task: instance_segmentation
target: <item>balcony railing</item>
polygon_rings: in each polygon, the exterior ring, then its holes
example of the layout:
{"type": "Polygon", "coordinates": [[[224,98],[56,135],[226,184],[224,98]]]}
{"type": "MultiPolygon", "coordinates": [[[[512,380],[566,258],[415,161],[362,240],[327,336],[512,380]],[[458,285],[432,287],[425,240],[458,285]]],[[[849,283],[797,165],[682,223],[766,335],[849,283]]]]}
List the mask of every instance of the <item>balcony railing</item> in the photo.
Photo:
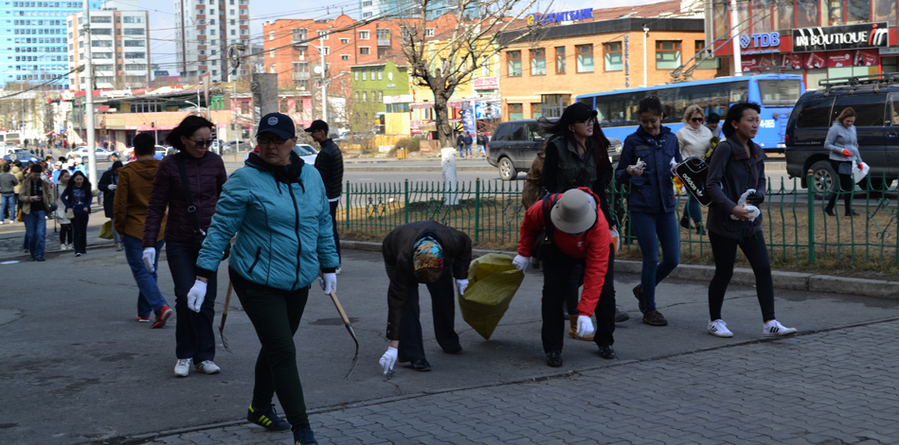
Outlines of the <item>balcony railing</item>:
{"type": "Polygon", "coordinates": [[[292,79],[295,80],[305,80],[310,79],[310,72],[306,71],[304,72],[293,72],[292,75],[292,79]]]}
{"type": "Polygon", "coordinates": [[[390,37],[378,37],[377,40],[377,46],[391,46],[391,41],[390,37]]]}

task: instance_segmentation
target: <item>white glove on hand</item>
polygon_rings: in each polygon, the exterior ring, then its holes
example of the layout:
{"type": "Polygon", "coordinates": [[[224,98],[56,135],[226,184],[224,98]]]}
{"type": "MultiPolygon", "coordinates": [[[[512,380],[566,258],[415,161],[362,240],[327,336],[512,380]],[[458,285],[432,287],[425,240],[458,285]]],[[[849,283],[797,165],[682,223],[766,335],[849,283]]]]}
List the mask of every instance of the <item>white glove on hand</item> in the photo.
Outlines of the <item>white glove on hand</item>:
{"type": "Polygon", "coordinates": [[[336,277],[336,273],[323,273],[321,277],[317,278],[322,289],[326,295],[330,295],[331,290],[334,290],[336,293],[336,284],[337,280],[336,277]]]}
{"type": "Polygon", "coordinates": [[[111,191],[115,191],[117,187],[115,184],[111,184],[109,185],[108,186],[108,190],[111,191]]]}
{"type": "Polygon", "coordinates": [[[397,359],[397,348],[392,347],[388,347],[388,349],[382,356],[379,361],[379,364],[382,368],[384,375],[393,370],[395,364],[397,359]]]}
{"type": "Polygon", "coordinates": [[[199,313],[207,292],[207,282],[196,280],[195,283],[188,293],[187,297],[188,299],[188,308],[194,312],[199,313]]]}
{"type": "Polygon", "coordinates": [[[156,254],[156,249],[153,247],[148,247],[143,250],[142,258],[146,268],[151,274],[155,272],[156,254]]]}
{"type": "Polygon", "coordinates": [[[467,288],[469,281],[466,279],[458,280],[458,278],[455,282],[460,296],[464,294],[464,292],[467,288]]]}
{"type": "Polygon", "coordinates": [[[583,315],[579,315],[577,321],[577,336],[584,337],[588,336],[594,332],[594,328],[590,317],[583,315]]]}
{"type": "Polygon", "coordinates": [[[529,257],[522,256],[517,254],[512,261],[513,266],[519,270],[524,272],[527,267],[529,263],[529,257]]]}

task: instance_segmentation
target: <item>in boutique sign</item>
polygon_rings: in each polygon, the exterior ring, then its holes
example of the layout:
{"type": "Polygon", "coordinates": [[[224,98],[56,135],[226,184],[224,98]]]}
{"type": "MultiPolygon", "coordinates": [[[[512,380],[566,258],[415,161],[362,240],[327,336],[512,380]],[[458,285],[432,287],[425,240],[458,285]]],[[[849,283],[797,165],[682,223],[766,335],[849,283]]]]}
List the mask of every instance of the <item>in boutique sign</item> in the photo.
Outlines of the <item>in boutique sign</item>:
{"type": "Polygon", "coordinates": [[[840,26],[793,29],[793,52],[806,52],[849,49],[889,47],[888,22],[879,23],[872,23],[840,26]]]}

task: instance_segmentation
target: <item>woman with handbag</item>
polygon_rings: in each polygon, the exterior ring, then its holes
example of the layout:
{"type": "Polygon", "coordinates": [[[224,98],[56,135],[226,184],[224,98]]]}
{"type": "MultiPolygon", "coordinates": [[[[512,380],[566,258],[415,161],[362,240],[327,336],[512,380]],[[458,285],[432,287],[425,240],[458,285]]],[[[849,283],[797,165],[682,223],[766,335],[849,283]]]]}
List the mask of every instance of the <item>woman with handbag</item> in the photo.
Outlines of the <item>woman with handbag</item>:
{"type": "MultiPolygon", "coordinates": [[[[74,238],[71,220],[67,217],[67,210],[64,206],[58,206],[54,214],[55,217],[60,226],[60,250],[68,250],[72,248],[74,238]]],[[[70,176],[69,171],[62,169],[58,177],[58,182],[53,187],[56,202],[61,202],[60,198],[70,183],[70,176]]]]}
{"type": "Polygon", "coordinates": [[[216,273],[209,276],[205,301],[196,312],[188,309],[188,295],[197,275],[196,264],[199,252],[227,177],[223,160],[209,149],[213,141],[211,134],[214,123],[198,116],[187,116],[166,138],[167,143],[179,150],[177,154],[163,158],[158,167],[153,182],[147,209],[142,242],[144,262],[150,272],[154,272],[152,265],[156,263],[156,245],[162,221],[168,210],[164,233],[168,263],[175,287],[177,319],[176,324],[176,364],[174,370],[175,376],[186,377],[193,363],[197,371],[209,374],[221,372],[219,366],[214,363],[215,343],[213,324],[215,298],[217,294],[216,273]]]}
{"type": "Polygon", "coordinates": [[[70,180],[68,186],[62,194],[62,201],[66,208],[65,213],[67,218],[72,221],[73,235],[73,244],[76,256],[81,256],[86,253],[86,239],[87,227],[91,210],[90,206],[93,196],[91,190],[91,184],[82,171],[76,171],[70,180]]]}
{"type": "Polygon", "coordinates": [[[727,338],[734,336],[721,317],[721,312],[725,293],[733,274],[737,247],[743,251],[753,270],[756,280],[756,290],[763,317],[763,337],[774,337],[795,334],[797,329],[785,327],[775,319],[774,306],[774,290],[769,257],[762,229],[762,216],[756,207],[764,201],[766,186],[764,163],[765,155],[761,147],[751,140],[758,132],[760,107],[756,104],[743,102],[733,105],[728,112],[723,125],[723,131],[727,139],[717,146],[711,157],[706,184],[707,191],[712,200],[709,210],[708,226],[709,238],[715,263],[715,273],[710,283],[708,294],[710,317],[708,332],[714,336],[727,338]],[[746,195],[744,204],[740,198],[746,195]]]}
{"type": "MultiPolygon", "coordinates": [[[[542,183],[546,193],[562,193],[572,188],[587,187],[599,198],[599,205],[612,230],[617,230],[608,202],[606,190],[612,179],[613,172],[608,153],[609,142],[605,136],[597,120],[597,112],[581,103],[575,103],[565,109],[558,120],[550,121],[544,118],[538,120],[546,136],[545,157],[542,176],[542,183]]],[[[613,270],[614,252],[612,248],[609,258],[609,265],[601,298],[612,306],[600,305],[596,314],[597,329],[595,336],[581,337],[577,333],[579,276],[575,274],[568,285],[566,299],[569,321],[569,337],[585,341],[593,340],[599,348],[603,358],[615,358],[613,343],[614,323],[626,321],[629,317],[626,312],[619,312],[614,304],[615,298],[613,270]],[[605,311],[610,306],[613,312],[605,311]]]]}
{"type": "MultiPolygon", "coordinates": [[[[844,215],[852,217],[859,215],[851,209],[852,192],[855,186],[852,170],[854,165],[858,165],[863,162],[858,149],[857,133],[854,125],[857,115],[853,108],[847,107],[837,116],[828,132],[824,145],[830,152],[829,159],[834,170],[837,174],[839,179],[839,188],[843,193],[845,211],[844,215]]],[[[837,193],[831,193],[824,211],[828,216],[836,216],[833,211],[837,197],[837,193]]]]}

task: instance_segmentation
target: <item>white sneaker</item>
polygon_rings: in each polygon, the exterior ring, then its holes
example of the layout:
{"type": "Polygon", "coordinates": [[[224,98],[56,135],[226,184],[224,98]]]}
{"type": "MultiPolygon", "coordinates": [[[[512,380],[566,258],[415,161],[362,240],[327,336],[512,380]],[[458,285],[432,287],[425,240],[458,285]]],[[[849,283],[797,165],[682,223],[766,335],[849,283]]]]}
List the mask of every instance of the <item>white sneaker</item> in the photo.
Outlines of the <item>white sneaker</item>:
{"type": "Polygon", "coordinates": [[[198,372],[202,372],[206,374],[214,374],[219,373],[221,369],[214,362],[210,360],[206,360],[196,365],[196,369],[198,372]]]}
{"type": "Polygon", "coordinates": [[[793,328],[788,328],[779,323],[777,320],[771,320],[764,324],[763,329],[763,337],[777,337],[791,335],[797,333],[797,329],[793,328]]]}
{"type": "Polygon", "coordinates": [[[726,327],[726,323],[722,319],[718,319],[713,321],[709,321],[708,327],[708,331],[711,335],[724,338],[728,338],[733,337],[733,333],[726,327]]]}
{"type": "Polygon", "coordinates": [[[188,376],[190,366],[193,360],[189,358],[187,359],[178,359],[175,366],[174,371],[175,375],[180,377],[184,377],[188,376]]]}

